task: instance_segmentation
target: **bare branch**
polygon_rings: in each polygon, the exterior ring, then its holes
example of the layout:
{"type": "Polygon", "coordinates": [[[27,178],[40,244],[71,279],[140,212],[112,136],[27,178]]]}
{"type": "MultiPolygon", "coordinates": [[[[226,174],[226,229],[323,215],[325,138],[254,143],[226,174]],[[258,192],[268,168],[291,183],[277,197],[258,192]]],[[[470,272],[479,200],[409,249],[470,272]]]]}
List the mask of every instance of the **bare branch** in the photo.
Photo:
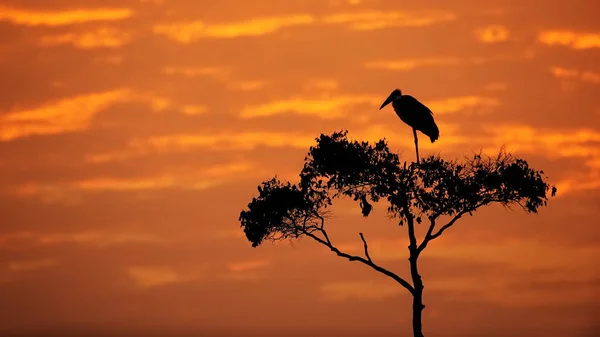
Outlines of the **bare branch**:
{"type": "Polygon", "coordinates": [[[426,234],[421,244],[418,246],[417,250],[419,253],[423,251],[426,247],[429,242],[432,238],[432,233],[435,228],[436,222],[436,218],[435,216],[430,218],[430,225],[426,234]]]}
{"type": "Polygon", "coordinates": [[[429,236],[429,240],[428,241],[432,240],[438,237],[447,229],[453,225],[457,220],[461,218],[464,214],[469,213],[474,211],[480,207],[485,205],[491,202],[490,200],[486,200],[486,201],[481,202],[474,206],[470,208],[464,210],[460,212],[450,220],[447,224],[443,226],[434,234],[429,236]]]}
{"type": "Polygon", "coordinates": [[[363,242],[365,255],[368,261],[371,262],[372,262],[372,260],[368,252],[368,246],[366,241],[363,235],[363,233],[359,233],[360,237],[362,241],[363,242]]]}
{"type": "Polygon", "coordinates": [[[369,259],[368,260],[359,256],[351,255],[341,251],[331,244],[331,243],[327,237],[324,229],[320,231],[325,235],[327,239],[325,241],[312,233],[306,232],[304,234],[312,238],[318,242],[328,247],[332,251],[338,255],[338,256],[346,258],[350,261],[356,261],[360,262],[389,277],[393,279],[405,288],[412,294],[414,294],[414,289],[412,285],[405,280],[394,273],[374,263],[369,259]]]}

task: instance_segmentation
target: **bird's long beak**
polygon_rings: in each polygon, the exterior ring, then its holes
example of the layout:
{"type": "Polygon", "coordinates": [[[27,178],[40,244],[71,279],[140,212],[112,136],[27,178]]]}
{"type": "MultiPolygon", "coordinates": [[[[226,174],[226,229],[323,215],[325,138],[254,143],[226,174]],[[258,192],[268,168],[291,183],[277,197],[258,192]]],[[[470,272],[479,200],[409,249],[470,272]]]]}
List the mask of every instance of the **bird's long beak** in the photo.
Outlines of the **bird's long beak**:
{"type": "Polygon", "coordinates": [[[391,94],[383,103],[379,109],[380,110],[387,105],[393,101],[393,98],[391,94]]]}

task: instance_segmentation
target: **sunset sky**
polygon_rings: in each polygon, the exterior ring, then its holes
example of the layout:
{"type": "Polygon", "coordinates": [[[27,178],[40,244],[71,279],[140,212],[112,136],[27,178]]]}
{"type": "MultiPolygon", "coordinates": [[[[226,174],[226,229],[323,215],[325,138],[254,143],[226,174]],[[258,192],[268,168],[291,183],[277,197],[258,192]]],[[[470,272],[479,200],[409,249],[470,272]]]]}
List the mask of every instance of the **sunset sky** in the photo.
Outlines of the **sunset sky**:
{"type": "MultiPolygon", "coordinates": [[[[111,336],[410,336],[411,300],[404,288],[366,267],[338,257],[310,239],[251,247],[238,224],[239,213],[257,193],[256,185],[274,176],[296,182],[305,155],[317,135],[347,128],[352,139],[375,141],[383,138],[408,161],[415,160],[412,133],[389,108],[377,108],[395,87],[430,106],[440,129],[440,138],[434,145],[421,135],[420,155],[438,154],[449,160],[482,150],[493,155],[503,146],[547,174],[549,183],[558,185],[558,195],[537,215],[492,206],[462,220],[426,249],[420,262],[425,289],[424,336],[499,336],[591,337],[600,332],[600,231],[600,5],[599,1],[499,0],[253,0],[0,0],[0,308],[0,335],[111,336]]],[[[406,230],[387,218],[384,204],[375,204],[371,217],[361,218],[359,205],[343,200],[336,204],[330,225],[333,243],[347,252],[361,254],[360,232],[364,232],[374,260],[404,277],[408,276],[406,230]]]]}

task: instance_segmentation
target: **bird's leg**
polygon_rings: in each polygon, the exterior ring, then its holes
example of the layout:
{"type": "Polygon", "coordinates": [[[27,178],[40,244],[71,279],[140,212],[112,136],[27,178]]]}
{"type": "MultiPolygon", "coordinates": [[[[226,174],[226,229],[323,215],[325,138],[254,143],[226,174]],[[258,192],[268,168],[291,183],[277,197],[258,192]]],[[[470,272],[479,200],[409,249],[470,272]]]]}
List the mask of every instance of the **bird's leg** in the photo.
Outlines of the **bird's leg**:
{"type": "Polygon", "coordinates": [[[419,158],[418,143],[418,139],[417,132],[415,128],[413,128],[414,141],[415,141],[416,154],[417,164],[419,164],[419,158]]]}

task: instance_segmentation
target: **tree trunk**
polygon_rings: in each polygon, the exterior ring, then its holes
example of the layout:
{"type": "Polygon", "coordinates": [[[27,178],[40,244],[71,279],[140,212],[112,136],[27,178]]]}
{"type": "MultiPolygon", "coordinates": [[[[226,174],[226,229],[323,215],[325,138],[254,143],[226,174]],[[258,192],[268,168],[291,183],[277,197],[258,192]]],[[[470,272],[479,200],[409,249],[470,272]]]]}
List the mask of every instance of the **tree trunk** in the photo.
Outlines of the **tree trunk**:
{"type": "Polygon", "coordinates": [[[411,254],[411,257],[409,259],[410,263],[411,275],[413,282],[414,289],[413,300],[413,317],[412,321],[413,331],[413,337],[424,337],[422,330],[422,312],[425,307],[423,304],[423,300],[422,296],[424,287],[422,282],[421,277],[418,272],[418,268],[417,263],[418,253],[416,254],[411,254]]]}
{"type": "Polygon", "coordinates": [[[422,330],[422,313],[424,306],[422,300],[422,293],[423,291],[422,286],[419,290],[416,286],[415,289],[415,293],[413,297],[413,317],[412,321],[413,331],[413,337],[424,337],[422,330]]]}

